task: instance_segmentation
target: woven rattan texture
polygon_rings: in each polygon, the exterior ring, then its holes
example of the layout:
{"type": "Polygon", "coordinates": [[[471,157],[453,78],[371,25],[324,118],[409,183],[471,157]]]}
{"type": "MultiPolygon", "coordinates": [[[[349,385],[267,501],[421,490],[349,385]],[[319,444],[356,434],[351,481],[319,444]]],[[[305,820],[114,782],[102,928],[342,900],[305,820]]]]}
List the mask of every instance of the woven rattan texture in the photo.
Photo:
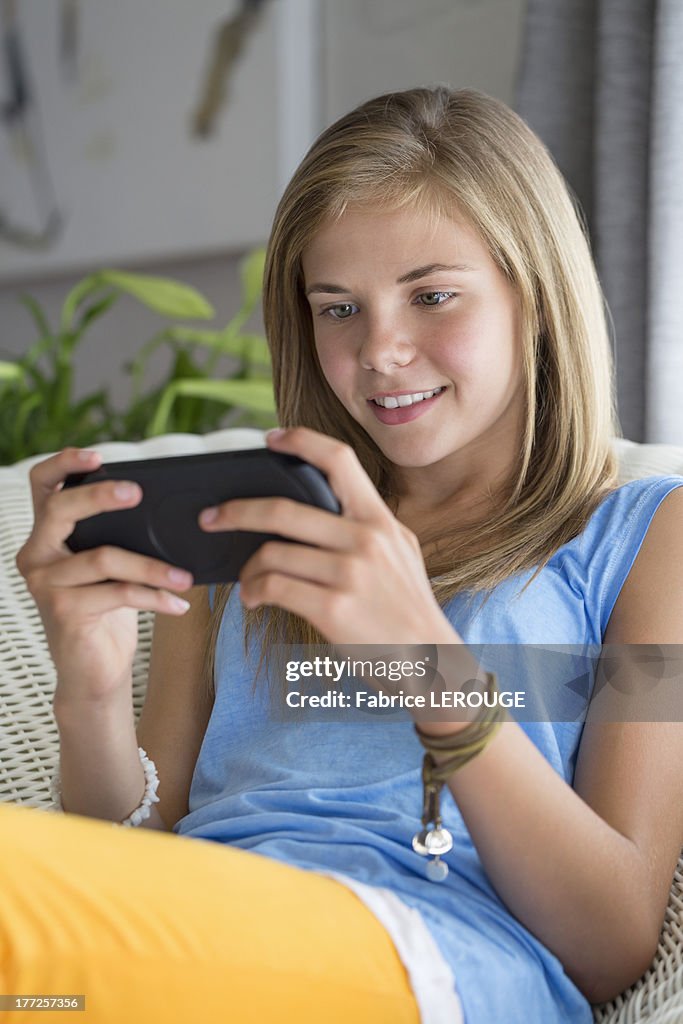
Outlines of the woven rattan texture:
{"type": "MultiPolygon", "coordinates": [[[[50,806],[49,783],[58,758],[58,737],[51,704],[56,679],[39,616],[14,563],[16,553],[30,532],[32,515],[28,477],[28,468],[43,456],[0,470],[0,800],[40,807],[50,806]]],[[[595,1024],[683,1024],[683,857],[674,879],[657,954],[651,967],[636,985],[609,1004],[594,1009],[595,1024]]],[[[100,445],[105,459],[113,460],[257,446],[263,444],[261,432],[235,429],[216,432],[201,438],[190,435],[170,435],[137,444],[100,445]]],[[[622,481],[655,474],[683,473],[683,448],[661,445],[639,445],[626,441],[617,441],[622,481]]],[[[143,704],[152,628],[151,613],[139,613],[139,642],[134,665],[134,704],[137,717],[143,704]]]]}
{"type": "MultiPolygon", "coordinates": [[[[33,464],[46,456],[37,456],[11,467],[0,468],[0,801],[10,801],[37,807],[50,807],[49,783],[58,758],[58,734],[52,711],[52,698],[56,680],[41,621],[34,603],[15,565],[16,554],[30,532],[33,519],[28,472],[33,464]]],[[[192,435],[169,435],[139,443],[112,443],[98,448],[109,461],[237,448],[263,446],[263,434],[257,430],[235,429],[218,431],[204,437],[192,435]]],[[[153,619],[152,613],[142,612],[138,616],[139,638],[133,669],[133,702],[137,719],[144,701],[153,619]]]]}

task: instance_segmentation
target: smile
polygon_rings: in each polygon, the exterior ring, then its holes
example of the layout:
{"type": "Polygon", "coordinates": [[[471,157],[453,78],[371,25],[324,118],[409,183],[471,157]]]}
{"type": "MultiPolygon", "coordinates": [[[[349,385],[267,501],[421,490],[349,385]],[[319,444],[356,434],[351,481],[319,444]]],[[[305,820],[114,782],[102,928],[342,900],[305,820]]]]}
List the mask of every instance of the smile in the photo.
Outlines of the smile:
{"type": "Polygon", "coordinates": [[[431,398],[445,389],[442,387],[438,387],[429,391],[393,396],[377,397],[370,400],[382,408],[393,409],[400,407],[406,407],[431,398]]]}
{"type": "Polygon", "coordinates": [[[429,391],[393,396],[385,396],[369,399],[368,405],[378,421],[386,425],[397,425],[406,423],[425,415],[440,399],[447,389],[446,387],[439,387],[429,391]]]}

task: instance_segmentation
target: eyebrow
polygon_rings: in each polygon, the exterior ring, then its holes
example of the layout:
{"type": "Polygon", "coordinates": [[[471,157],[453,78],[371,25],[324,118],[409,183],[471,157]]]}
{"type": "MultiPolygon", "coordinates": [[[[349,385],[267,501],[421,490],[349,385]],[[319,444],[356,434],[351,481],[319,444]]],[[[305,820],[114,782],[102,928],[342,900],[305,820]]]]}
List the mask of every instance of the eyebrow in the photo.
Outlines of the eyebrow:
{"type": "MultiPolygon", "coordinates": [[[[432,273],[442,271],[471,272],[475,269],[465,264],[446,265],[439,263],[432,263],[414,269],[401,276],[396,280],[396,284],[412,283],[432,273]]],[[[351,289],[335,284],[321,282],[312,284],[306,291],[306,296],[315,293],[346,294],[350,293],[351,289]]]]}

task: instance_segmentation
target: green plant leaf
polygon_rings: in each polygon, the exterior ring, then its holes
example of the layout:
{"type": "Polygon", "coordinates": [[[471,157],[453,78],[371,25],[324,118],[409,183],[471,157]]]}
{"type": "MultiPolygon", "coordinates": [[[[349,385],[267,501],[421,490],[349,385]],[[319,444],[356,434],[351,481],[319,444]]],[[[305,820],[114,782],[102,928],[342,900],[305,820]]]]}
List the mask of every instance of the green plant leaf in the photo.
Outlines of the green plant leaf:
{"type": "Polygon", "coordinates": [[[118,299],[120,297],[118,293],[112,292],[89,307],[85,310],[80,319],[75,331],[77,337],[94,321],[104,315],[118,299]]]}
{"type": "Polygon", "coordinates": [[[208,319],[214,317],[214,310],[205,298],[193,287],[169,278],[110,269],[105,269],[88,276],[76,285],[68,295],[63,307],[61,317],[62,330],[66,331],[71,328],[77,308],[91,293],[105,288],[112,287],[135,298],[149,308],[163,316],[171,318],[208,319]]]}
{"type": "Polygon", "coordinates": [[[167,278],[149,275],[112,270],[102,270],[98,275],[101,285],[114,287],[134,297],[149,308],[163,316],[171,318],[210,319],[215,315],[215,311],[208,301],[194,288],[186,284],[167,278]]]}
{"type": "Polygon", "coordinates": [[[56,430],[62,432],[68,429],[70,411],[72,407],[73,397],[74,368],[68,344],[68,334],[65,338],[65,343],[58,352],[55,364],[55,374],[52,382],[53,386],[48,401],[48,406],[50,418],[56,430]]]}
{"type": "Polygon", "coordinates": [[[213,311],[206,299],[193,288],[171,279],[113,269],[100,270],[83,278],[67,293],[61,312],[60,328],[52,331],[42,306],[28,294],[20,299],[36,324],[36,339],[21,358],[0,351],[0,459],[8,463],[29,455],[58,450],[66,444],[90,445],[102,440],[134,440],[170,429],[204,433],[228,423],[275,425],[269,349],[260,333],[242,332],[261,296],[264,250],[255,250],[241,262],[242,307],[221,330],[202,330],[182,321],[211,318],[213,311]],[[171,322],[137,350],[135,358],[124,368],[132,374],[132,393],[125,409],[119,412],[110,405],[108,386],[78,401],[73,396],[74,350],[93,322],[106,315],[121,294],[127,294],[171,322]],[[142,393],[148,361],[162,344],[171,350],[172,362],[163,380],[142,393]],[[224,359],[226,367],[216,367],[224,359]]]}
{"type": "Polygon", "coordinates": [[[52,334],[45,314],[39,302],[31,296],[27,294],[23,294],[19,296],[18,301],[26,308],[33,318],[37,327],[40,337],[52,334]]]}
{"type": "Polygon", "coordinates": [[[113,430],[112,440],[127,440],[140,439],[147,436],[148,428],[159,402],[163,388],[159,387],[146,394],[134,402],[121,414],[117,418],[117,423],[113,430]]]}
{"type": "Polygon", "coordinates": [[[244,347],[242,351],[242,356],[250,362],[260,363],[264,366],[270,368],[271,366],[271,359],[270,350],[266,340],[262,335],[252,334],[244,334],[242,337],[244,347]]]}
{"type": "Polygon", "coordinates": [[[260,299],[262,288],[265,257],[265,250],[261,248],[253,251],[241,261],[240,270],[243,298],[242,305],[238,311],[225,327],[223,332],[226,338],[237,336],[250,317],[260,299]]]}
{"type": "MultiPolygon", "coordinates": [[[[173,416],[168,428],[183,433],[190,432],[197,432],[197,424],[201,421],[203,400],[189,395],[180,393],[173,407],[173,416]]],[[[204,380],[204,374],[196,365],[187,351],[182,348],[178,351],[172,373],[173,381],[204,380]]]]}
{"type": "Polygon", "coordinates": [[[262,413],[275,413],[275,404],[271,380],[246,381],[228,380],[224,381],[206,380],[178,380],[169,384],[162,394],[155,414],[149,426],[147,436],[156,436],[165,432],[168,428],[168,423],[173,404],[180,395],[209,399],[228,405],[234,405],[262,413]]]}
{"type": "Polygon", "coordinates": [[[0,380],[7,381],[14,381],[18,380],[22,381],[24,378],[24,369],[19,363],[0,361],[0,380]]]}
{"type": "Polygon", "coordinates": [[[75,285],[67,295],[62,308],[60,320],[61,330],[65,332],[71,328],[75,315],[77,309],[89,294],[101,289],[103,285],[100,278],[100,273],[97,272],[87,276],[75,285]]]}
{"type": "Polygon", "coordinates": [[[27,370],[35,365],[43,354],[51,350],[56,342],[58,345],[58,337],[48,334],[38,339],[31,347],[22,359],[21,362],[27,370]]]}
{"type": "Polygon", "coordinates": [[[41,400],[45,399],[48,393],[50,385],[45,375],[36,367],[27,363],[24,367],[26,386],[30,388],[41,395],[41,400]]]}
{"type": "Polygon", "coordinates": [[[202,378],[204,376],[201,370],[197,367],[189,353],[183,348],[178,349],[171,372],[171,380],[182,380],[188,378],[196,379],[197,377],[202,378]]]}
{"type": "Polygon", "coordinates": [[[168,336],[175,341],[182,343],[198,344],[215,350],[224,355],[230,355],[256,362],[270,365],[270,353],[265,338],[256,334],[242,334],[228,327],[222,331],[205,331],[189,329],[183,326],[175,326],[168,329],[168,336]]]}
{"type": "Polygon", "coordinates": [[[257,411],[270,413],[275,411],[275,402],[271,380],[226,380],[222,381],[212,380],[201,381],[178,381],[177,388],[182,389],[180,393],[189,394],[257,411]]]}
{"type": "Polygon", "coordinates": [[[243,307],[251,312],[259,301],[262,293],[266,250],[262,248],[256,248],[241,262],[240,271],[243,293],[243,307]]]}
{"type": "Polygon", "coordinates": [[[74,405],[71,411],[71,415],[76,422],[91,412],[96,410],[106,416],[108,410],[107,393],[105,389],[101,389],[85,398],[74,405]]]}
{"type": "Polygon", "coordinates": [[[13,435],[14,445],[17,451],[21,451],[25,442],[24,439],[27,432],[27,424],[29,417],[35,408],[41,407],[41,397],[37,393],[26,397],[20,404],[15,416],[12,429],[13,435]]]}
{"type": "Polygon", "coordinates": [[[191,328],[181,325],[176,325],[168,328],[167,332],[167,336],[173,340],[178,342],[192,344],[198,344],[210,347],[219,347],[225,332],[220,330],[206,330],[191,328]]]}
{"type": "Polygon", "coordinates": [[[133,387],[133,404],[138,403],[143,382],[144,374],[146,365],[153,352],[165,342],[171,339],[169,334],[170,328],[165,328],[142,346],[139,352],[132,362],[128,365],[127,369],[131,375],[133,387]]]}

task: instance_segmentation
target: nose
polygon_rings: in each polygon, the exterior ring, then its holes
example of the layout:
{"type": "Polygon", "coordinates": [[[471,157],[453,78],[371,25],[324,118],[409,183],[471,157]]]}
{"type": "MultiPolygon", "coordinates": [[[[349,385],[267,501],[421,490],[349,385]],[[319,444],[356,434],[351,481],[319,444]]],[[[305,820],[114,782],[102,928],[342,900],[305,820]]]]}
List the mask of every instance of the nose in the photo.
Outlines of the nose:
{"type": "Polygon", "coordinates": [[[415,353],[415,348],[413,343],[407,335],[405,330],[391,318],[383,318],[375,317],[369,321],[367,332],[360,349],[359,360],[363,369],[372,370],[383,373],[392,367],[401,367],[409,364],[415,353]]]}

